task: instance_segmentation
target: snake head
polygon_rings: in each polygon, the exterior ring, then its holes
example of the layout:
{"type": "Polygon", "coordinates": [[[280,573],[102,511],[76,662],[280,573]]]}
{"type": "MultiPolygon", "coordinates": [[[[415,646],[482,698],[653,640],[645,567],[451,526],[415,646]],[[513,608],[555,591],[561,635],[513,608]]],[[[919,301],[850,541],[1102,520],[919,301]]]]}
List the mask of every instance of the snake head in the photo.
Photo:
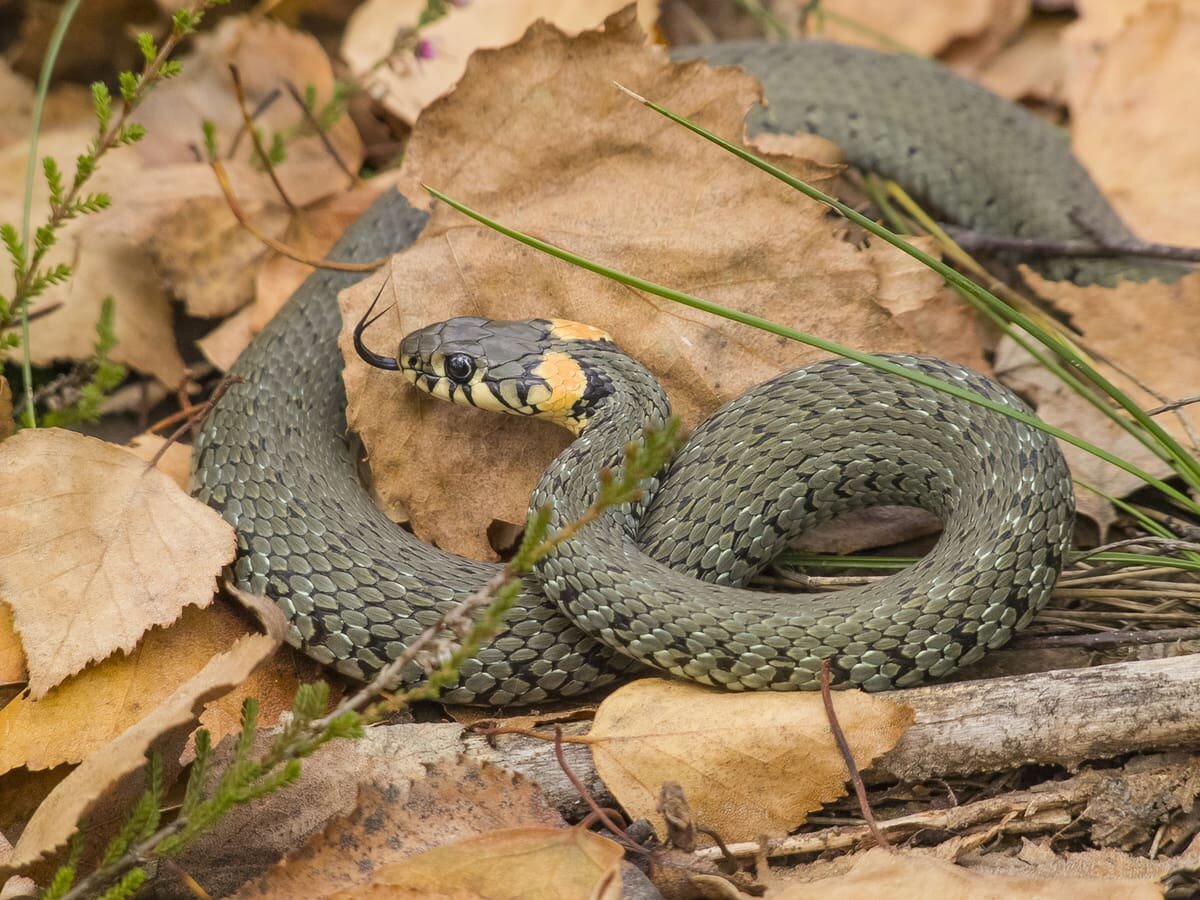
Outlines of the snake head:
{"type": "Polygon", "coordinates": [[[397,360],[400,371],[419,389],[450,402],[503,413],[545,418],[578,434],[586,424],[588,409],[610,389],[607,380],[591,372],[585,360],[573,352],[586,344],[612,343],[607,334],[593,327],[564,320],[533,319],[516,321],[502,321],[473,317],[458,317],[414,331],[402,340],[397,360]]]}

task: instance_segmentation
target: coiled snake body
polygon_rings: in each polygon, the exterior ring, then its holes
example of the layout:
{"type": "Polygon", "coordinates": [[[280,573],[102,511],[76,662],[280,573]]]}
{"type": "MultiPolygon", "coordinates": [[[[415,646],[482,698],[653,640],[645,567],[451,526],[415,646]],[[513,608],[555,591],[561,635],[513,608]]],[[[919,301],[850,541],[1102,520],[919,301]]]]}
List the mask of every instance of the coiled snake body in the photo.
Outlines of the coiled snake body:
{"type": "MultiPolygon", "coordinates": [[[[821,658],[830,658],[835,679],[879,691],[946,674],[1008,640],[1044,604],[1069,544],[1073,511],[1070,482],[1058,447],[1045,435],[1005,417],[850,362],[830,361],[780,376],[732,401],[696,430],[668,468],[644,510],[613,510],[558,549],[527,581],[503,633],[468,663],[446,701],[498,705],[578,695],[643,664],[729,689],[812,689],[821,658]],[[922,505],[942,517],[945,532],[934,550],[912,567],[874,585],[822,596],[770,595],[738,587],[801,530],[844,511],[878,503],[922,505]]],[[[346,438],[336,293],[358,277],[324,270],[311,276],[240,358],[233,371],[245,380],[224,396],[202,426],[193,455],[194,493],[222,512],[238,532],[238,586],[273,598],[290,620],[290,642],[350,676],[368,678],[449,607],[487,582],[496,566],[443,553],[398,528],[374,507],[358,479],[346,438]]],[[[579,394],[566,408],[588,427],[545,472],[530,503],[553,501],[557,523],[571,520],[590,503],[599,467],[618,463],[624,443],[667,414],[666,399],[645,369],[587,330],[544,321],[507,325],[471,320],[426,330],[420,356],[446,376],[447,347],[474,347],[472,377],[520,364],[530,377],[548,355],[563,361],[579,394]],[[517,347],[521,363],[499,359],[517,347]]],[[[401,250],[418,235],[425,217],[389,192],[355,223],[329,255],[346,260],[374,258],[401,250]]],[[[936,359],[891,357],[1009,404],[1021,402],[984,377],[936,359]]],[[[908,65],[877,54],[836,52],[839,65],[858,68],[826,73],[825,93],[864,82],[873,65],[908,65]]],[[[957,102],[945,111],[959,122],[939,126],[940,134],[970,125],[973,86],[918,63],[957,102]]],[[[1077,191],[1077,165],[1060,141],[1058,167],[1042,172],[1045,192],[1077,191]]],[[[1018,116],[998,165],[1017,164],[1023,149],[1046,125],[1018,116]]],[[[1002,210],[985,204],[972,226],[1006,234],[1020,198],[1006,194],[1002,210]]],[[[874,145],[865,156],[844,140],[846,154],[885,171],[886,148],[874,145]]],[[[1082,199],[1093,215],[1115,217],[1097,192],[1082,199]]],[[[832,105],[842,110],[876,100],[840,94],[832,105]]],[[[937,198],[939,172],[928,171],[920,192],[937,198]]],[[[800,115],[812,117],[822,101],[808,98],[800,115]]],[[[786,114],[767,83],[775,116],[786,114]]],[[[806,51],[788,47],[780,66],[806,51]]],[[[915,134],[901,149],[937,136],[915,134]]],[[[540,392],[557,390],[553,379],[542,379],[540,392]]],[[[890,86],[886,76],[871,88],[872,95],[890,86]]],[[[1075,277],[1093,261],[1076,261],[1075,277]]]]}

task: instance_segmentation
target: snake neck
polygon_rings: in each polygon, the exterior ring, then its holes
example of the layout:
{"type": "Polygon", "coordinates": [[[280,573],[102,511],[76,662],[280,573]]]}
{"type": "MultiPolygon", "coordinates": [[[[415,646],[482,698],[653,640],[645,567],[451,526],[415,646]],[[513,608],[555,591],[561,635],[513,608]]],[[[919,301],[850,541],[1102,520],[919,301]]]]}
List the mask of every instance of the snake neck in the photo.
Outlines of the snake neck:
{"type": "MultiPolygon", "coordinates": [[[[617,470],[623,462],[625,449],[629,443],[640,439],[645,429],[663,425],[670,414],[670,404],[663,390],[648,370],[606,342],[587,342],[586,346],[576,343],[570,349],[570,354],[586,375],[592,399],[582,417],[585,423],[579,431],[579,437],[554,460],[542,475],[531,497],[530,511],[548,504],[552,505],[551,528],[558,528],[580,517],[595,500],[599,489],[599,473],[606,468],[617,470]]],[[[633,532],[641,503],[608,511],[607,515],[616,516],[633,532]]],[[[648,498],[655,485],[650,483],[642,493],[648,498]]]]}

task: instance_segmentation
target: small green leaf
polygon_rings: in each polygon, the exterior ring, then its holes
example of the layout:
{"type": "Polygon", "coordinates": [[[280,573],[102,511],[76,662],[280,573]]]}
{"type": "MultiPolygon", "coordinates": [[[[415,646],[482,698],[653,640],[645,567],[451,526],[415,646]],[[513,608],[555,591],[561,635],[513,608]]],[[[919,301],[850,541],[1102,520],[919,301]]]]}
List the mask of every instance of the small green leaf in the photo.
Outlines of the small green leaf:
{"type": "Polygon", "coordinates": [[[72,275],[72,269],[70,265],[65,263],[60,263],[53,266],[41,273],[41,278],[48,284],[57,284],[66,281],[72,275]]]}
{"type": "Polygon", "coordinates": [[[79,155],[76,160],[76,167],[73,186],[77,188],[87,181],[95,171],[95,155],[90,152],[86,152],[79,155]]]}
{"type": "Polygon", "coordinates": [[[160,77],[163,79],[171,79],[176,77],[184,70],[181,62],[174,60],[167,60],[162,65],[160,69],[160,77]]]}
{"type": "Polygon", "coordinates": [[[150,65],[158,55],[158,49],[152,35],[148,32],[143,31],[138,34],[136,40],[146,65],[150,65]]]}
{"type": "Polygon", "coordinates": [[[207,729],[201,729],[196,732],[195,739],[195,757],[193,761],[179,815],[187,816],[198,806],[203,798],[203,792],[204,784],[211,758],[211,736],[207,729]]]}
{"type": "Polygon", "coordinates": [[[185,35],[193,31],[198,21],[197,16],[191,11],[187,9],[179,9],[172,15],[173,29],[174,33],[179,36],[185,35]]]}
{"type": "Polygon", "coordinates": [[[107,87],[103,82],[98,81],[91,83],[91,90],[94,112],[98,125],[98,129],[101,133],[106,132],[111,119],[112,109],[112,97],[107,87]]]}
{"type": "Polygon", "coordinates": [[[138,142],[144,138],[146,133],[145,127],[139,123],[134,122],[123,125],[117,137],[118,143],[124,145],[138,142]]]}
{"type": "Polygon", "coordinates": [[[62,175],[55,159],[48,156],[43,159],[43,169],[49,190],[51,205],[56,206],[62,202],[65,191],[62,180],[62,175]]]}
{"type": "Polygon", "coordinates": [[[211,161],[218,159],[218,152],[216,126],[212,120],[203,118],[202,123],[203,142],[208,159],[211,161]]]}
{"type": "Polygon", "coordinates": [[[38,227],[35,231],[34,239],[35,251],[38,257],[56,244],[55,228],[51,224],[46,224],[38,227]]]}
{"type": "Polygon", "coordinates": [[[111,197],[107,193],[101,192],[93,194],[88,194],[76,201],[72,209],[78,213],[93,213],[108,208],[111,204],[111,197]]]}
{"type": "Polygon", "coordinates": [[[124,874],[119,881],[111,886],[104,893],[100,895],[99,900],[125,900],[135,894],[146,880],[145,870],[140,867],[135,867],[124,874]]]}
{"type": "Polygon", "coordinates": [[[20,273],[24,273],[27,262],[25,252],[15,227],[7,222],[0,226],[0,239],[6,248],[15,267],[20,273]]]}
{"type": "Polygon", "coordinates": [[[285,142],[282,134],[276,131],[272,136],[272,141],[267,153],[268,159],[273,166],[277,166],[284,161],[286,155],[285,142]]]}
{"type": "Polygon", "coordinates": [[[136,103],[139,85],[139,78],[129,71],[124,71],[119,74],[118,79],[120,92],[123,99],[127,104],[131,104],[136,103]]]}

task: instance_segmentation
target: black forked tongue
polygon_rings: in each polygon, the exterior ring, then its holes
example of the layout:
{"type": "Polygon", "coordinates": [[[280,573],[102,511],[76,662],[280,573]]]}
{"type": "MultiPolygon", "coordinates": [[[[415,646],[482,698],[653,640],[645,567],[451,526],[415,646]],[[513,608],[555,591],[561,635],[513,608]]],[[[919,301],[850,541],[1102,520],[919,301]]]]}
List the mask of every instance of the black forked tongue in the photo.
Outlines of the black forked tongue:
{"type": "Polygon", "coordinates": [[[366,347],[363,341],[363,334],[367,328],[388,311],[391,307],[387,308],[369,319],[385,287],[381,286],[370,306],[355,328],[353,335],[353,340],[356,351],[360,357],[371,366],[382,369],[398,371],[400,367],[398,360],[394,357],[377,355],[366,347]]]}

